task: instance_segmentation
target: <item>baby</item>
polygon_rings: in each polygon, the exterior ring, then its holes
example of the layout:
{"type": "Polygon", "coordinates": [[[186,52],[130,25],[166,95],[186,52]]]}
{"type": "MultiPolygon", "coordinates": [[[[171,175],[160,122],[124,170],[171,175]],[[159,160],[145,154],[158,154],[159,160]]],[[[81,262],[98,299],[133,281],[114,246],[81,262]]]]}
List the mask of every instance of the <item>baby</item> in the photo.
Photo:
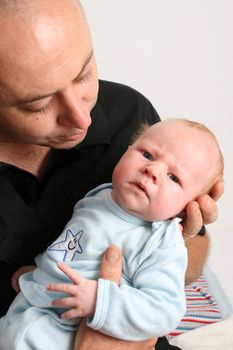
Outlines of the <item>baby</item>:
{"type": "Polygon", "coordinates": [[[44,253],[36,257],[36,269],[21,276],[19,282],[21,291],[11,306],[6,316],[0,320],[0,346],[1,350],[57,349],[57,344],[64,350],[72,349],[75,332],[82,317],[87,317],[88,326],[114,337],[129,340],[141,340],[164,335],[174,330],[180,321],[185,311],[184,278],[187,260],[186,248],[179,227],[179,217],[184,211],[187,203],[204,193],[208,193],[217,179],[223,177],[223,158],[215,137],[205,126],[191,121],[180,119],[170,119],[151,126],[144,126],[135,140],[122,157],[114,170],[111,184],[104,184],[89,192],[84,199],[77,203],[72,217],[57,240],[51,244],[44,253]],[[112,244],[119,246],[123,253],[123,270],[120,286],[108,280],[98,279],[98,273],[102,255],[106,248],[112,244]]]}

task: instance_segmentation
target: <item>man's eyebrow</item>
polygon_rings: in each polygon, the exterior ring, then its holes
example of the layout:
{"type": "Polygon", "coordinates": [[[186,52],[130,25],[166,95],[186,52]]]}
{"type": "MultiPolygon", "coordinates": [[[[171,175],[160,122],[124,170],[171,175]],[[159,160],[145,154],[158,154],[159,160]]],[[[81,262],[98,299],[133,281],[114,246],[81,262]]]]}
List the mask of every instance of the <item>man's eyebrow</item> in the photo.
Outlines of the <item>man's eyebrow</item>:
{"type": "MultiPolygon", "coordinates": [[[[30,103],[36,101],[44,99],[54,95],[58,91],[55,91],[44,95],[40,95],[32,97],[30,97],[26,99],[17,99],[15,102],[15,106],[20,106],[24,104],[30,103]]],[[[82,74],[87,66],[91,60],[93,56],[93,49],[86,59],[82,67],[82,68],[78,74],[72,81],[74,81],[78,79],[82,74]]]]}

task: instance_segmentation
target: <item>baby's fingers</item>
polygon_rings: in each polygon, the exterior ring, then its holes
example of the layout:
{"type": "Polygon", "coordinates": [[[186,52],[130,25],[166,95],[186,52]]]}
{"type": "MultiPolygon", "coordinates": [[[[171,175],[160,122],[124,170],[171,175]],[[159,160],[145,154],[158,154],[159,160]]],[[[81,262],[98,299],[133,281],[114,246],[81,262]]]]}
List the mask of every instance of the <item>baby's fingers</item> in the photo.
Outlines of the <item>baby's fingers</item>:
{"type": "Polygon", "coordinates": [[[57,265],[60,270],[75,284],[77,285],[82,281],[83,277],[75,270],[71,268],[67,265],[61,262],[58,262],[57,265]]]}
{"type": "Polygon", "coordinates": [[[83,316],[83,312],[81,308],[78,307],[76,302],[74,298],[63,298],[59,299],[56,299],[52,301],[52,306],[58,308],[63,308],[70,309],[65,312],[61,314],[61,318],[64,319],[68,319],[72,318],[81,317],[83,316]]]}
{"type": "Polygon", "coordinates": [[[74,308],[76,305],[75,298],[69,297],[65,298],[62,298],[56,299],[52,301],[52,306],[60,308],[74,308]]]}
{"type": "Polygon", "coordinates": [[[53,292],[60,292],[66,294],[72,295],[76,295],[77,291],[77,286],[69,284],[65,284],[65,283],[63,284],[48,284],[46,287],[47,290],[53,292]]]}
{"type": "Polygon", "coordinates": [[[82,313],[77,310],[77,309],[74,308],[70,310],[63,313],[61,316],[62,319],[69,319],[78,317],[82,317],[82,313]]]}
{"type": "Polygon", "coordinates": [[[74,298],[58,298],[60,299],[56,299],[52,301],[52,306],[60,308],[66,307],[64,308],[70,308],[74,306],[75,304],[73,300],[72,299],[74,298]]]}
{"type": "Polygon", "coordinates": [[[67,319],[86,316],[85,311],[81,306],[77,305],[77,300],[76,302],[75,298],[60,298],[62,299],[57,299],[53,300],[52,305],[54,307],[60,308],[64,308],[68,309],[68,310],[61,314],[61,318],[66,319],[67,319]]]}

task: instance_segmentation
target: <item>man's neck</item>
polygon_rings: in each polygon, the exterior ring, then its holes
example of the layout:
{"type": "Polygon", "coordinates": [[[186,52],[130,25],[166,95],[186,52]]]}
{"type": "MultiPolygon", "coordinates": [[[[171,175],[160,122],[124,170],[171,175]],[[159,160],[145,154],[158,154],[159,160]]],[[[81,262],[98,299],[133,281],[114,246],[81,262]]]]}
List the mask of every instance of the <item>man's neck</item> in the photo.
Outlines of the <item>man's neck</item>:
{"type": "Polygon", "coordinates": [[[50,148],[36,145],[20,144],[0,143],[0,161],[13,165],[19,168],[29,172],[33,174],[39,178],[43,177],[44,170],[46,166],[50,152],[50,148]]]}

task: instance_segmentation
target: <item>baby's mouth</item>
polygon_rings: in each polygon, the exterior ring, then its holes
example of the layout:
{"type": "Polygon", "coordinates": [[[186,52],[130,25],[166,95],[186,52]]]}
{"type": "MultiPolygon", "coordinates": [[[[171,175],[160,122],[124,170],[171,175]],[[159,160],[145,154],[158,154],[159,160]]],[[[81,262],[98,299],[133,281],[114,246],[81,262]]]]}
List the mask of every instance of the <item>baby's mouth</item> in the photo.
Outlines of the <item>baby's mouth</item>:
{"type": "Polygon", "coordinates": [[[137,188],[145,193],[148,198],[149,196],[148,191],[146,186],[144,184],[140,183],[135,183],[135,185],[137,188]]]}

